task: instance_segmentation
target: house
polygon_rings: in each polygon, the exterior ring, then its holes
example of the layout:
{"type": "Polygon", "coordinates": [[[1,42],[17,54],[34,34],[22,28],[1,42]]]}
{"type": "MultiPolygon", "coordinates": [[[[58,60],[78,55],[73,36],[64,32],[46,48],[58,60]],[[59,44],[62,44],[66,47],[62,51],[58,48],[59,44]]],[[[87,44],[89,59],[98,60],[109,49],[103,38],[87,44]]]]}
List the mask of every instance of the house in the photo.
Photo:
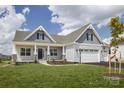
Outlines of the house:
{"type": "Polygon", "coordinates": [[[1,53],[0,54],[0,59],[7,60],[7,59],[11,59],[11,56],[9,55],[5,55],[1,53]]]}
{"type": "Polygon", "coordinates": [[[124,43],[122,43],[118,45],[118,48],[117,48],[120,53],[122,61],[124,61],[124,43]]]}
{"type": "Polygon", "coordinates": [[[85,25],[79,29],[65,36],[55,35],[51,35],[41,26],[40,26],[33,31],[32,32],[28,31],[16,31],[15,36],[13,42],[13,62],[34,62],[34,60],[40,61],[41,60],[53,60],[51,59],[58,60],[62,60],[66,59],[68,63],[69,62],[80,62],[78,63],[96,62],[107,61],[107,57],[108,51],[104,44],[103,43],[100,37],[93,26],[91,25],[93,24],[87,24],[85,25]]]}

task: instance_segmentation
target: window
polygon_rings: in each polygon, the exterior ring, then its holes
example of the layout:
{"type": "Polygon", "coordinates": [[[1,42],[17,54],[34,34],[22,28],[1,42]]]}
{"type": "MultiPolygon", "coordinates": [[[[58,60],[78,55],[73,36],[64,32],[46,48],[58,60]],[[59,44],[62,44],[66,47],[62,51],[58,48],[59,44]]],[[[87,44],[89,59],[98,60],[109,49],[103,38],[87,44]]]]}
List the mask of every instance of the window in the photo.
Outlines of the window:
{"type": "Polygon", "coordinates": [[[93,34],[91,34],[91,41],[93,41],[93,34]]]}
{"type": "Polygon", "coordinates": [[[84,49],[85,52],[88,52],[88,49],[84,49]]]}
{"type": "Polygon", "coordinates": [[[88,32],[87,34],[86,32],[87,42],[89,39],[88,32]]]}
{"type": "Polygon", "coordinates": [[[57,56],[57,49],[50,49],[50,55],[53,56],[57,56]]]}
{"type": "Polygon", "coordinates": [[[31,54],[31,49],[29,48],[21,48],[21,53],[20,51],[21,54],[19,55],[24,56],[30,56],[31,54]]]}
{"type": "Polygon", "coordinates": [[[37,36],[38,41],[40,38],[40,40],[44,40],[45,36],[43,32],[39,32],[38,31],[37,36]]]}
{"type": "Polygon", "coordinates": [[[93,49],[90,49],[90,52],[93,52],[93,49]]]}
{"type": "Polygon", "coordinates": [[[93,34],[87,33],[86,34],[87,41],[90,41],[88,40],[93,41],[93,34]]]}
{"type": "Polygon", "coordinates": [[[26,50],[26,56],[30,56],[31,54],[31,50],[32,49],[28,48],[26,50]]]}
{"type": "Polygon", "coordinates": [[[98,52],[98,50],[94,50],[94,52],[98,52]]]}
{"type": "Polygon", "coordinates": [[[21,56],[25,56],[25,48],[21,48],[21,56]]]}

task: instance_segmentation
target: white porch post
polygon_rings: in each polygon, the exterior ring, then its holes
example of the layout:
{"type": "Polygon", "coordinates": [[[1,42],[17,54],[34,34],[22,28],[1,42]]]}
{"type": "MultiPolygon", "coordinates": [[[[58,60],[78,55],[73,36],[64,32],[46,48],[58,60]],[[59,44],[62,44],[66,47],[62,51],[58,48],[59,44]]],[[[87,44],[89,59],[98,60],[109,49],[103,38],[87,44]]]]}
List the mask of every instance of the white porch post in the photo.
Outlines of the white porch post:
{"type": "Polygon", "coordinates": [[[16,50],[16,46],[13,42],[12,50],[12,54],[17,54],[16,50]]]}
{"type": "Polygon", "coordinates": [[[47,46],[47,59],[49,62],[50,50],[50,46],[47,46]]]}
{"type": "Polygon", "coordinates": [[[34,59],[36,63],[37,61],[37,47],[38,46],[34,45],[34,59]]]}
{"type": "Polygon", "coordinates": [[[12,64],[16,64],[17,57],[16,46],[13,42],[12,49],[12,64]]]}
{"type": "Polygon", "coordinates": [[[101,60],[101,48],[98,52],[98,62],[102,61],[101,60]]]}
{"type": "Polygon", "coordinates": [[[65,60],[65,46],[62,47],[62,52],[63,60],[65,60]]]}

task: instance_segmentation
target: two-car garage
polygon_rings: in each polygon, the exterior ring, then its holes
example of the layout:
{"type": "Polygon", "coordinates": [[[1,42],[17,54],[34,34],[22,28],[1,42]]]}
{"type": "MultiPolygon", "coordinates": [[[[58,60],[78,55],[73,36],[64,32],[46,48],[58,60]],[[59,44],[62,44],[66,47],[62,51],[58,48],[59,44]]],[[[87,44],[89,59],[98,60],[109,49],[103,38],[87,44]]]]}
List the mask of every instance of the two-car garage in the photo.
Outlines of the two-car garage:
{"type": "Polygon", "coordinates": [[[93,63],[100,62],[101,57],[100,59],[101,55],[100,57],[101,53],[101,47],[99,46],[91,46],[93,47],[89,46],[91,47],[86,46],[88,47],[84,46],[80,46],[82,47],[76,46],[68,46],[70,47],[66,47],[66,60],[70,62],[86,63],[93,63]]]}
{"type": "Polygon", "coordinates": [[[81,63],[86,63],[99,62],[99,50],[95,49],[81,49],[80,54],[80,59],[81,63]]]}

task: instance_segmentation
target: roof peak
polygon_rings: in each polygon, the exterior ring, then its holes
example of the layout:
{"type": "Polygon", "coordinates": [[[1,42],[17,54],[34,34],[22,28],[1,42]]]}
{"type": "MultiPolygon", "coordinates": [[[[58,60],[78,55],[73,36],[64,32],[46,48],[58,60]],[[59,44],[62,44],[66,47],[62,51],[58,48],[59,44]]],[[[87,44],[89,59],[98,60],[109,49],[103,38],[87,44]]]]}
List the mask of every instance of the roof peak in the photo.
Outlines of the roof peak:
{"type": "Polygon", "coordinates": [[[85,24],[77,29],[77,30],[73,31],[65,36],[69,35],[85,27],[85,28],[88,27],[89,25],[93,25],[90,23],[85,24]],[[86,26],[86,27],[85,26],[86,26]]]}
{"type": "Polygon", "coordinates": [[[35,29],[38,30],[43,30],[44,29],[42,25],[40,25],[35,29]]]}

